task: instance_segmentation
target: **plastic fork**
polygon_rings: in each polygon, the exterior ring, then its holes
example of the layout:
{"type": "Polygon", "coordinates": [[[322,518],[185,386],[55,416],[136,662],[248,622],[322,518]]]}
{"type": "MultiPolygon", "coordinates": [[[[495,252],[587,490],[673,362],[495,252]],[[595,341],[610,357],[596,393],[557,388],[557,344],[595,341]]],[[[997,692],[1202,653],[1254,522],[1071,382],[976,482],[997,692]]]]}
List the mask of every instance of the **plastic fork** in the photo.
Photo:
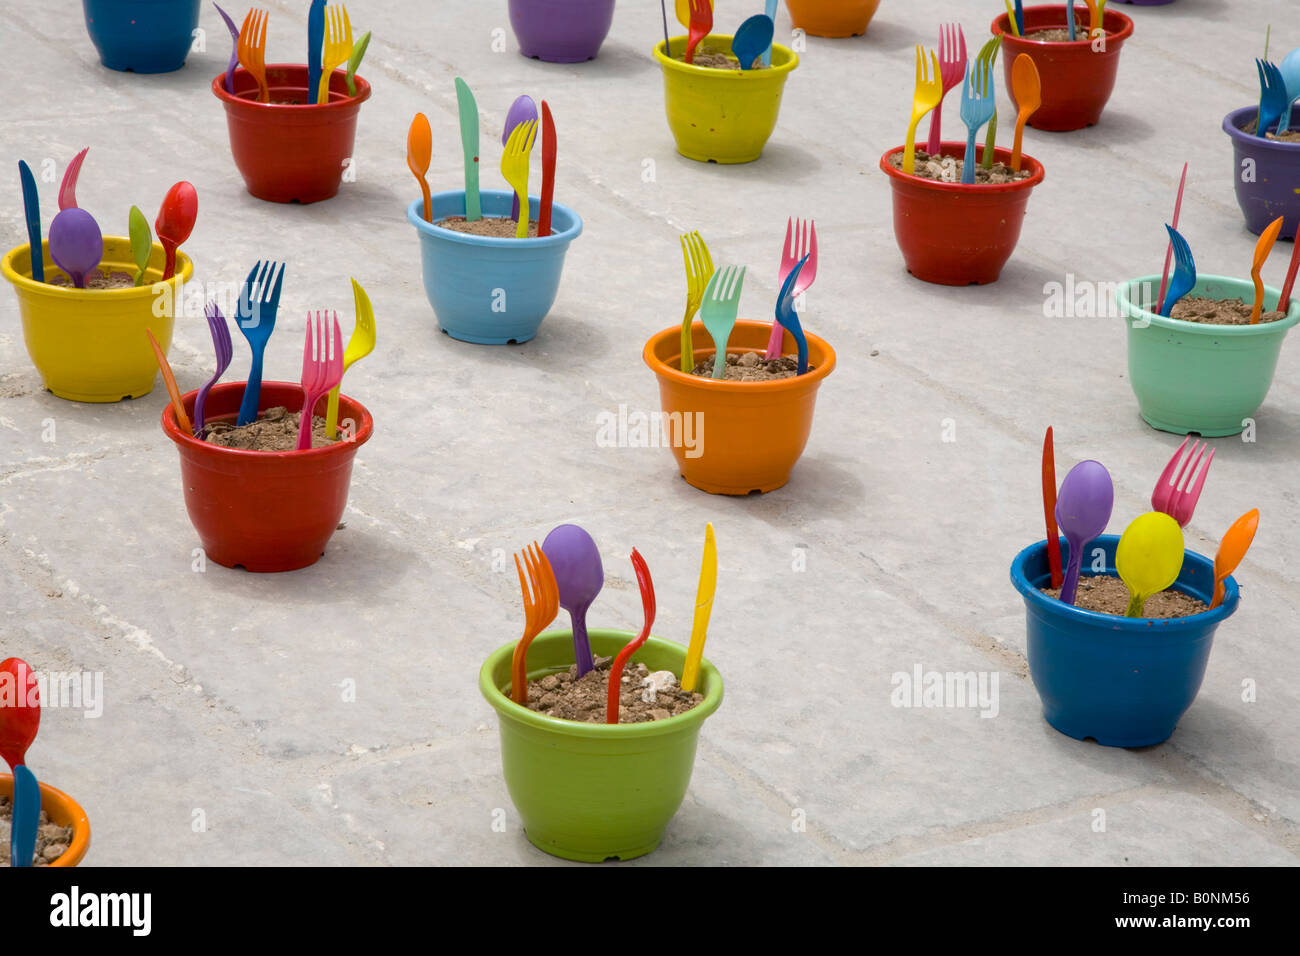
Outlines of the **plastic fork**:
{"type": "Polygon", "coordinates": [[[515,192],[519,203],[520,214],[516,232],[516,238],[527,238],[529,218],[529,202],[527,190],[529,174],[529,161],[536,134],[537,124],[536,120],[529,120],[515,127],[509,137],[501,162],[501,171],[503,176],[515,192]]]}
{"type": "Polygon", "coordinates": [[[317,310],[314,324],[309,313],[305,339],[301,383],[304,395],[304,401],[300,415],[300,424],[297,450],[312,449],[314,412],[316,403],[341,381],[344,365],[344,350],[337,312],[332,313],[332,338],[323,312],[317,310]]]}
{"type": "Polygon", "coordinates": [[[643,604],[643,625],[638,635],[621,649],[612,664],[608,680],[606,724],[615,724],[619,723],[619,700],[623,671],[628,660],[634,652],[644,644],[649,635],[656,613],[656,602],[653,584],[647,564],[638,551],[634,547],[631,556],[643,604]]]}
{"type": "MultiPolygon", "coordinates": [[[[356,279],[351,278],[356,318],[353,330],[344,353],[343,373],[345,374],[352,365],[372,352],[376,343],[375,317],[372,305],[367,293],[356,279]]],[[[340,383],[329,391],[326,418],[326,437],[332,440],[337,437],[339,407],[340,383]]]]}
{"type": "Polygon", "coordinates": [[[687,302],[682,326],[680,367],[682,371],[689,374],[694,368],[694,357],[692,323],[702,303],[705,288],[715,271],[709,250],[699,233],[694,232],[682,235],[681,240],[687,283],[687,302]]]}
{"type": "Polygon", "coordinates": [[[526,705],[528,700],[526,657],[527,650],[533,639],[553,621],[559,610],[558,587],[552,566],[540,545],[535,541],[524,551],[524,562],[521,566],[519,554],[514,555],[524,606],[526,623],[524,633],[513,651],[511,698],[517,704],[526,705]]]}
{"type": "Polygon", "coordinates": [[[996,110],[992,62],[977,60],[969,69],[963,84],[961,119],[968,129],[966,151],[964,156],[962,182],[967,185],[975,183],[976,155],[976,140],[980,128],[991,120],[996,110]]]}
{"type": "Polygon", "coordinates": [[[265,103],[270,101],[269,90],[266,79],[265,58],[265,49],[268,15],[265,11],[250,7],[241,27],[237,45],[237,53],[239,62],[258,84],[258,101],[265,103]]]}
{"type": "Polygon", "coordinates": [[[798,317],[793,308],[794,290],[799,280],[800,275],[807,262],[809,256],[799,261],[786,279],[779,296],[776,308],[776,316],[779,324],[790,331],[796,342],[798,353],[798,362],[797,375],[806,374],[808,367],[808,350],[806,337],[803,332],[798,317]]]}
{"type": "Polygon", "coordinates": [[[710,0],[690,0],[689,8],[690,16],[688,42],[683,61],[687,64],[692,64],[696,48],[711,31],[713,26],[713,10],[710,0]]]}
{"type": "Polygon", "coordinates": [[[916,82],[911,120],[909,124],[901,172],[907,175],[914,175],[915,167],[915,141],[916,131],[921,119],[941,102],[943,95],[943,85],[938,55],[933,51],[927,51],[918,44],[915,51],[916,66],[916,82]],[[927,65],[926,56],[927,52],[930,59],[927,65]]]}
{"type": "Polygon", "coordinates": [[[746,268],[729,266],[711,276],[704,292],[700,312],[701,318],[715,345],[715,351],[713,379],[721,379],[725,368],[727,343],[736,321],[746,268]]]}
{"type": "MultiPolygon", "coordinates": [[[[998,111],[996,107],[996,97],[994,93],[993,97],[995,105],[985,138],[984,150],[981,162],[983,168],[991,170],[995,159],[995,151],[998,120],[998,111]]],[[[984,44],[976,58],[978,63],[987,63],[990,70],[995,65],[1002,38],[1000,34],[991,38],[984,44]]]]}
{"type": "Polygon", "coordinates": [[[937,155],[941,149],[941,121],[944,96],[964,80],[967,69],[967,53],[964,33],[959,23],[940,26],[940,72],[942,83],[942,92],[940,100],[931,115],[930,129],[927,150],[932,155],[937,155]]]}
{"type": "MultiPolygon", "coordinates": [[[[797,297],[807,290],[815,281],[817,266],[817,240],[814,221],[810,220],[806,223],[788,219],[786,238],[778,281],[782,285],[801,259],[808,259],[794,288],[793,297],[797,297]]],[[[774,321],[765,356],[766,361],[776,360],[782,355],[783,329],[779,321],[774,321]]]]}
{"type": "Polygon", "coordinates": [[[1152,510],[1167,514],[1185,527],[1190,521],[1206,480],[1216,449],[1209,448],[1210,453],[1198,475],[1198,467],[1209,443],[1194,441],[1186,457],[1181,456],[1188,441],[1193,439],[1188,435],[1172,455],[1157,481],[1151,497],[1152,510]]]}
{"type": "Polygon", "coordinates": [[[205,306],[205,313],[213,342],[216,359],[216,370],[211,379],[198,390],[194,405],[194,433],[196,437],[203,438],[205,419],[204,409],[207,395],[229,366],[233,356],[233,345],[226,320],[215,303],[210,303],[205,306]]]}
{"type": "Polygon", "coordinates": [[[234,72],[238,62],[239,32],[230,16],[214,1],[213,5],[225,23],[231,35],[232,41],[232,48],[225,76],[224,85],[227,92],[234,95],[234,72]]]}
{"type": "Polygon", "coordinates": [[[245,425],[256,419],[259,407],[263,355],[268,340],[274,329],[285,269],[282,263],[259,261],[253,268],[242,287],[237,309],[237,321],[240,330],[249,343],[252,354],[252,364],[241,403],[237,425],[245,425]]]}
{"type": "Polygon", "coordinates": [[[1284,222],[1284,217],[1278,217],[1265,228],[1259,238],[1254,251],[1251,272],[1254,289],[1254,297],[1250,325],[1258,324],[1262,315],[1265,289],[1261,272],[1266,261],[1273,248],[1284,222]]]}
{"type": "Polygon", "coordinates": [[[1107,0],[1084,0],[1090,12],[1090,35],[1097,30],[1103,28],[1104,20],[1104,13],[1107,0]]]}
{"type": "Polygon", "coordinates": [[[1256,59],[1261,88],[1261,99],[1257,114],[1256,135],[1261,138],[1266,138],[1269,127],[1278,122],[1289,105],[1287,98],[1286,84],[1278,67],[1272,63],[1264,60],[1256,59]]]}
{"type": "Polygon", "coordinates": [[[328,103],[330,77],[335,69],[347,63],[352,54],[353,44],[352,29],[345,5],[326,7],[327,29],[324,42],[322,60],[323,66],[316,100],[318,104],[328,103]]]}
{"type": "Polygon", "coordinates": [[[1196,269],[1190,248],[1184,237],[1177,230],[1166,224],[1174,250],[1175,269],[1164,300],[1158,314],[1165,317],[1170,317],[1173,306],[1196,285],[1196,269]]]}
{"type": "Polygon", "coordinates": [[[89,147],[80,151],[68,165],[61,183],[58,195],[58,205],[60,210],[78,207],[75,195],[75,190],[80,171],[89,147]]]}

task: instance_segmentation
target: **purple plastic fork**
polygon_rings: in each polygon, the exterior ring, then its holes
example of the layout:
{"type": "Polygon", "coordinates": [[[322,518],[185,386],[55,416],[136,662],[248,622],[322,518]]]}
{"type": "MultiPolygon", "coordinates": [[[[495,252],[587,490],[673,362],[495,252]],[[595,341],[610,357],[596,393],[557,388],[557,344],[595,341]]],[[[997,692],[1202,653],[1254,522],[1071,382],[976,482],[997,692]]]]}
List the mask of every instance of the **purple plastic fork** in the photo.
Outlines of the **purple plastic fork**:
{"type": "MultiPolygon", "coordinates": [[[[967,50],[963,30],[959,24],[940,25],[940,72],[944,96],[963,81],[967,67],[967,50]]],[[[932,113],[927,151],[931,155],[938,155],[941,149],[941,118],[943,102],[942,97],[932,113]]]]}
{"type": "MultiPolygon", "coordinates": [[[[787,278],[801,260],[807,257],[808,261],[800,273],[792,292],[792,297],[797,297],[807,291],[816,278],[818,253],[815,222],[811,220],[805,222],[791,218],[788,222],[786,239],[778,281],[783,287],[787,278]]],[[[781,357],[784,329],[779,322],[774,321],[764,360],[771,361],[781,357]]]]}
{"type": "Polygon", "coordinates": [[[216,372],[208,382],[199,389],[194,405],[194,432],[196,437],[202,439],[205,420],[204,408],[207,395],[229,366],[233,356],[233,346],[227,322],[215,303],[209,303],[205,308],[216,357],[216,372]]]}
{"type": "Polygon", "coordinates": [[[238,61],[238,50],[239,30],[230,17],[221,7],[214,2],[213,5],[225,22],[232,36],[232,49],[225,77],[225,87],[228,93],[234,95],[234,74],[238,61]]]}

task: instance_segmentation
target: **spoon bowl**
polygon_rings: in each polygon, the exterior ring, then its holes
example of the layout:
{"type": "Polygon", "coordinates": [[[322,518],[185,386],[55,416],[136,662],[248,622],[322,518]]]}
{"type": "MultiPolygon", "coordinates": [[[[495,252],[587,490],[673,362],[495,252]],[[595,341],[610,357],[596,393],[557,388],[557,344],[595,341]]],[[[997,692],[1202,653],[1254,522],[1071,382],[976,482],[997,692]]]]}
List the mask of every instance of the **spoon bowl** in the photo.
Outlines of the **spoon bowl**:
{"type": "Polygon", "coordinates": [[[1259,516],[1258,509],[1253,509],[1237,519],[1225,534],[1216,553],[1214,564],[1215,583],[1211,609],[1218,607],[1224,596],[1226,578],[1233,574],[1251,545],[1258,526],[1259,516]]]}
{"type": "Polygon", "coordinates": [[[163,280],[170,279],[175,273],[176,253],[179,246],[189,238],[196,220],[198,208],[197,194],[193,185],[185,180],[173,185],[165,196],[154,225],[155,231],[166,253],[163,280]]]}
{"type": "Polygon", "coordinates": [[[423,216],[426,222],[432,222],[431,192],[427,180],[427,173],[431,162],[432,136],[429,121],[424,113],[416,113],[408,130],[407,151],[407,165],[421,186],[423,198],[423,216]]]}
{"type": "Polygon", "coordinates": [[[26,752],[36,737],[40,720],[40,707],[36,676],[21,658],[9,658],[0,662],[0,681],[13,690],[11,694],[0,695],[0,755],[12,769],[25,763],[26,752]]]}
{"type": "Polygon", "coordinates": [[[1060,531],[1066,537],[1068,545],[1068,562],[1064,572],[1060,600],[1067,604],[1074,605],[1084,547],[1104,531],[1112,513],[1114,492],[1112,481],[1105,467],[1095,460],[1086,460],[1075,465],[1062,482],[1058,492],[1055,514],[1060,531]]]}
{"type": "Polygon", "coordinates": [[[52,220],[49,231],[49,250],[52,260],[68,275],[75,288],[86,288],[86,276],[99,265],[103,254],[103,241],[101,232],[93,216],[76,206],[60,211],[52,220]]]}
{"type": "Polygon", "coordinates": [[[543,543],[542,548],[553,569],[558,589],[560,606],[570,613],[578,677],[594,668],[586,624],[586,613],[603,586],[603,567],[598,548],[589,534],[578,525],[564,524],[552,530],[543,543]]]}
{"type": "Polygon", "coordinates": [[[774,36],[774,22],[765,14],[757,14],[745,20],[737,29],[732,41],[732,52],[739,62],[742,70],[751,70],[755,62],[771,47],[774,36]]]}
{"type": "Polygon", "coordinates": [[[1116,547],[1115,564],[1117,573],[1129,589],[1130,602],[1125,616],[1133,618],[1142,617],[1143,607],[1149,597],[1168,588],[1178,577],[1183,565],[1185,548],[1182,530],[1175,519],[1161,512],[1148,512],[1133,520],[1122,535],[1116,547]]]}

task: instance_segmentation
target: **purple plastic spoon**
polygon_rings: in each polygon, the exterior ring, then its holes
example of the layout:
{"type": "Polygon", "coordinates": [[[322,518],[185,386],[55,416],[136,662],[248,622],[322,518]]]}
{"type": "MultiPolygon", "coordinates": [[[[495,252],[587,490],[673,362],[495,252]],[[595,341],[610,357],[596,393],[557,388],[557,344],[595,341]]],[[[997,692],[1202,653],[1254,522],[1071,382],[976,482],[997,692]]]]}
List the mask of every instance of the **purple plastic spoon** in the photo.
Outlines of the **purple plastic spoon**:
{"type": "Polygon", "coordinates": [[[103,244],[101,232],[93,217],[87,212],[77,207],[71,207],[58,213],[50,224],[48,241],[51,258],[69,277],[76,288],[86,288],[86,276],[99,265],[103,254],[103,244]]]}
{"type": "MultiPolygon", "coordinates": [[[[535,102],[528,95],[520,95],[514,102],[508,112],[502,137],[502,146],[506,145],[512,131],[519,125],[530,120],[537,121],[539,116],[535,102]]],[[[511,217],[516,223],[519,219],[520,209],[517,193],[513,200],[511,217]]]]}
{"type": "Polygon", "coordinates": [[[603,568],[599,552],[593,539],[583,528],[565,523],[548,534],[542,546],[554,572],[561,606],[570,613],[578,677],[594,668],[585,619],[587,611],[603,586],[603,568]]]}
{"type": "Polygon", "coordinates": [[[214,2],[213,5],[227,25],[232,37],[232,49],[225,77],[225,87],[228,93],[234,95],[234,74],[238,61],[238,48],[239,30],[230,17],[221,7],[214,2]]]}
{"type": "Polygon", "coordinates": [[[1104,531],[1112,513],[1114,493],[1112,480],[1106,468],[1095,460],[1085,460],[1075,465],[1066,476],[1059,489],[1055,511],[1057,522],[1068,543],[1068,561],[1064,575],[1060,598],[1064,603],[1074,605],[1075,601],[1084,547],[1104,531]]]}

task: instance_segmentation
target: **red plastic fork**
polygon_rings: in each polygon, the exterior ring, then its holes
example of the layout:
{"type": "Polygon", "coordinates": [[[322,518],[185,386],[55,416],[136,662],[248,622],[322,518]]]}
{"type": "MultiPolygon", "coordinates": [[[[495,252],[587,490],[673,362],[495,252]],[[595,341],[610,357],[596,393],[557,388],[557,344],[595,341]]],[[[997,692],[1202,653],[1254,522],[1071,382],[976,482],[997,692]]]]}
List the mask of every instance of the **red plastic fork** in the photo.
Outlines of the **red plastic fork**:
{"type": "Polygon", "coordinates": [[[1216,449],[1209,448],[1209,455],[1198,475],[1197,471],[1209,443],[1194,441],[1185,458],[1182,454],[1191,436],[1187,436],[1172,456],[1162,472],[1152,493],[1151,502],[1153,510],[1167,514],[1175,519],[1180,526],[1185,526],[1190,522],[1204,486],[1216,449]]]}
{"type": "MultiPolygon", "coordinates": [[[[963,31],[959,24],[940,26],[940,73],[944,96],[963,81],[967,66],[967,50],[963,31]]],[[[932,155],[937,155],[941,149],[941,117],[943,104],[942,97],[931,115],[930,131],[927,146],[927,152],[932,155]]]]}
{"type": "Polygon", "coordinates": [[[309,313],[305,341],[301,383],[304,394],[297,450],[312,449],[314,409],[318,401],[341,382],[344,369],[344,351],[337,313],[333,313],[332,340],[327,328],[324,314],[318,310],[314,324],[309,313]]]}
{"type": "MultiPolygon", "coordinates": [[[[815,279],[817,270],[818,249],[815,222],[789,219],[787,225],[787,232],[777,284],[782,288],[790,273],[805,256],[809,257],[798,277],[791,296],[796,297],[807,291],[815,279]]],[[[767,362],[781,357],[784,329],[778,321],[774,321],[765,356],[767,362]]]]}
{"type": "Polygon", "coordinates": [[[626,645],[618,654],[612,666],[608,680],[607,703],[607,724],[617,724],[619,720],[619,699],[624,668],[632,653],[644,644],[648,636],[656,614],[656,604],[653,584],[646,562],[634,547],[631,556],[643,602],[644,624],[637,637],[626,645]]]}
{"type": "Polygon", "coordinates": [[[694,53],[701,41],[711,32],[713,25],[713,12],[710,0],[690,0],[690,17],[688,42],[683,61],[687,64],[693,64],[694,53]]]}

